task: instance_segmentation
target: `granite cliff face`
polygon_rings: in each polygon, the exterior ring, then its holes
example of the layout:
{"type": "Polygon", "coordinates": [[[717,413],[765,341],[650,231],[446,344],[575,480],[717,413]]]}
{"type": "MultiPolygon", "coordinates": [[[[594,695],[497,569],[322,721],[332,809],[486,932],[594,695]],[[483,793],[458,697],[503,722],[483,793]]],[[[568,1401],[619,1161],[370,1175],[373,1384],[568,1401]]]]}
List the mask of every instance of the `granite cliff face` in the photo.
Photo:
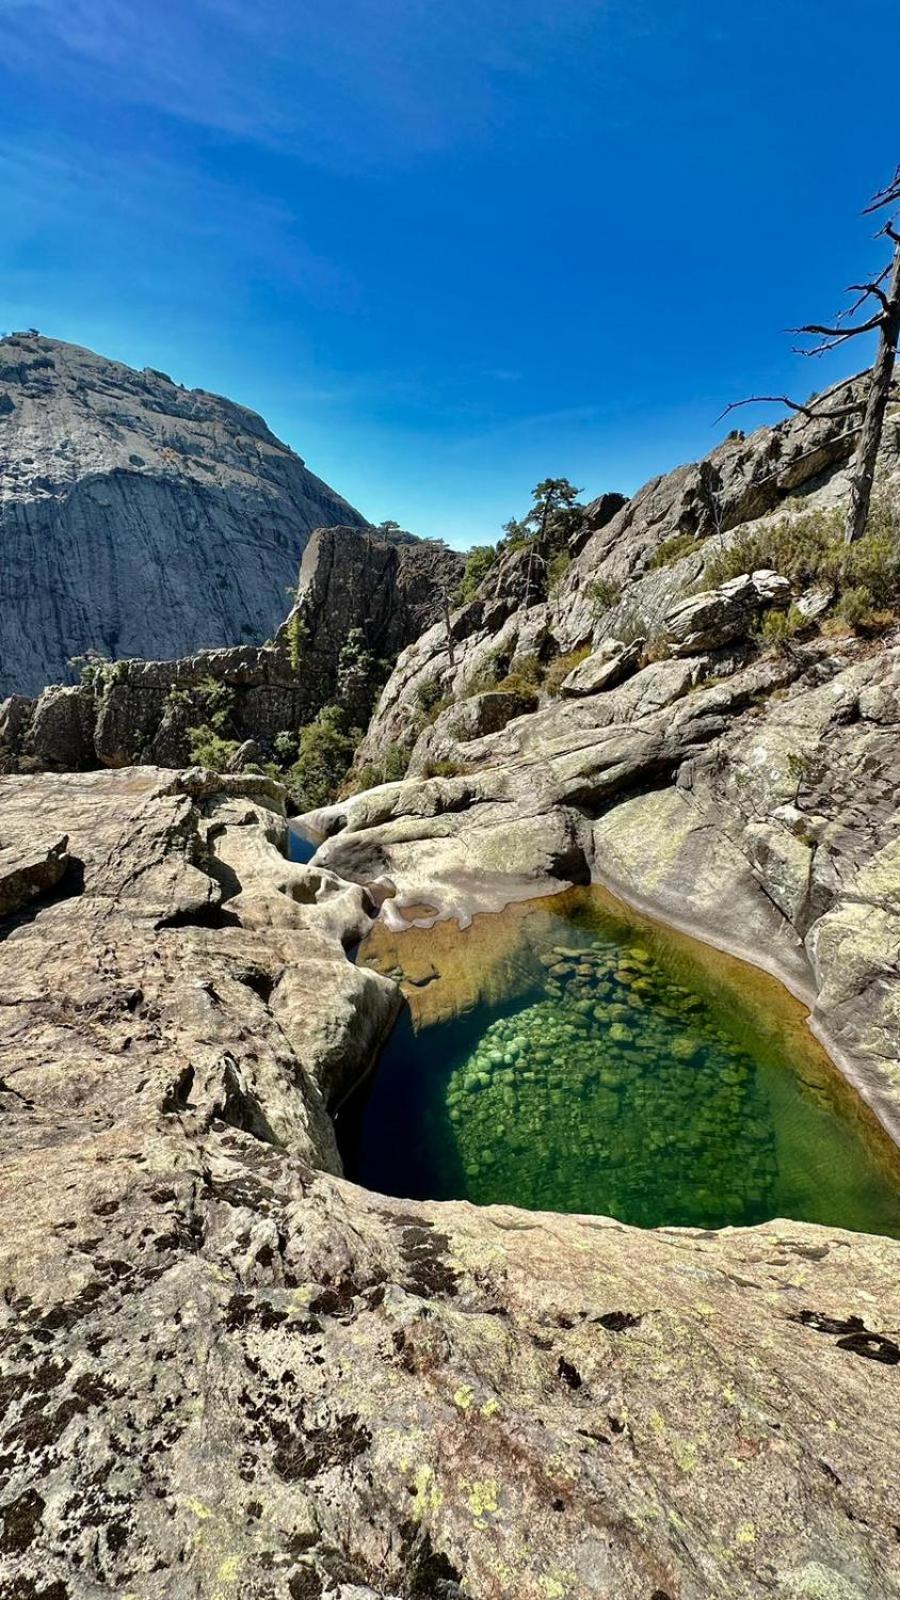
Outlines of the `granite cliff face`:
{"type": "Polygon", "coordinates": [[[262,642],[278,625],[310,530],[326,524],[365,525],[361,515],[317,477],[250,410],[200,390],[186,390],[151,368],[141,373],[80,348],[29,333],[0,339],[0,693],[36,694],[48,682],[66,681],[69,658],[94,648],[110,656],[176,657],[207,647],[262,642]]]}
{"type": "MultiPolygon", "coordinates": [[[[48,687],[39,697],[10,696],[0,709],[0,768],[11,771],[74,770],[143,763],[177,767],[189,762],[188,727],[198,720],[197,689],[217,684],[229,703],[228,733],[253,748],[253,759],[271,759],[278,733],[292,734],[338,697],[341,656],[348,639],[355,632],[382,678],[397,654],[440,616],[445,595],[457,588],[463,558],[438,541],[387,539],[371,531],[349,526],[315,530],[304,551],[295,605],[269,645],[245,644],[168,661],[122,660],[96,671],[84,685],[48,687]]],[[[349,697],[348,712],[364,725],[378,685],[368,676],[349,697]]]]}

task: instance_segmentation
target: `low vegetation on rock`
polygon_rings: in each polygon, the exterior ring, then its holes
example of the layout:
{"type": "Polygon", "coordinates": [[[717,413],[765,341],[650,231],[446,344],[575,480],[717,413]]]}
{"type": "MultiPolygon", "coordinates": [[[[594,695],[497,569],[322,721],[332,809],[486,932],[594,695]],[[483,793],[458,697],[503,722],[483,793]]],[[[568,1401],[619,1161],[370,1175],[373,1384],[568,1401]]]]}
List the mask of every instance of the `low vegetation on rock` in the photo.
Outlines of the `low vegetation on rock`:
{"type": "Polygon", "coordinates": [[[873,498],[865,535],[853,544],[846,543],[841,511],[800,510],[755,528],[752,524],[706,561],[702,585],[710,587],[759,568],[770,568],[787,577],[797,593],[816,584],[828,584],[833,592],[835,614],[852,624],[890,625],[900,607],[900,505],[884,492],[873,498]]]}

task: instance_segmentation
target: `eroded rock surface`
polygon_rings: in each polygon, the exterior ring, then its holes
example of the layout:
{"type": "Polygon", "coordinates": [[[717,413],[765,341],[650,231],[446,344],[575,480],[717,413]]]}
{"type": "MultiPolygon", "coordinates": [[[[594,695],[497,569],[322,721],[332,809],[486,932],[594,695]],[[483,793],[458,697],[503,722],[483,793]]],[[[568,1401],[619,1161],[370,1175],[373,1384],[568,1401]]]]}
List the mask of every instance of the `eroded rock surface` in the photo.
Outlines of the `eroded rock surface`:
{"type": "MultiPolygon", "coordinates": [[[[599,502],[552,597],[543,565],[514,552],[497,582],[410,644],[387,685],[358,760],[376,762],[393,742],[413,755],[408,779],[361,792],[306,819],[321,844],[307,867],[284,860],[284,791],[267,779],[140,768],[0,779],[0,1600],[321,1600],[889,1600],[900,1593],[895,1454],[900,1422],[900,1242],[789,1222],[732,1232],[638,1231],[608,1220],[387,1200],[343,1181],[330,1113],[368,1067],[401,1002],[395,984],[347,958],[379,909],[389,927],[458,919],[598,877],[649,909],[780,971],[813,1007],[814,1022],[883,1121],[900,1138],[900,638],[802,638],[769,653],[748,632],[783,591],[749,572],[729,595],[704,577],[707,560],[750,519],[840,503],[850,447],[834,418],[732,438],[706,461],[656,480],[627,503],[599,502]],[[541,685],[551,662],[575,691],[555,701],[541,685]]],[[[49,736],[83,739],[81,690],[55,690],[40,709],[49,736]]],[[[4,738],[20,738],[35,713],[16,698],[3,707],[4,738]]],[[[323,611],[322,661],[332,660],[339,631],[323,611]]],[[[896,472],[896,424],[890,420],[881,467],[896,472]]]]}
{"type": "Polygon", "coordinates": [[[0,1129],[0,1593],[49,1600],[339,1597],[343,1600],[583,1600],[706,1600],[712,1595],[884,1599],[900,1593],[894,1458],[900,1411],[900,1243],[785,1222],[734,1233],[638,1232],[607,1220],[389,1201],[340,1179],[326,1107],[359,1072],[397,1002],[392,984],[350,964],[343,951],[371,919],[366,894],[320,867],[294,867],[281,857],[280,791],[266,781],[133,770],[0,781],[0,804],[20,842],[65,836],[83,878],[0,929],[0,989],[4,1034],[0,1129]]]}
{"type": "Polygon", "coordinates": [[[900,862],[896,797],[900,784],[900,639],[883,641],[817,640],[785,652],[752,657],[723,677],[715,654],[649,663],[618,687],[576,699],[552,700],[493,734],[441,743],[458,776],[410,778],[354,797],[312,816],[312,825],[326,837],[315,859],[360,884],[387,879],[397,891],[382,913],[392,926],[401,926],[405,906],[431,905],[439,917],[458,917],[595,877],[639,904],[775,971],[812,1003],[815,1023],[895,1137],[900,1137],[900,862]]]}

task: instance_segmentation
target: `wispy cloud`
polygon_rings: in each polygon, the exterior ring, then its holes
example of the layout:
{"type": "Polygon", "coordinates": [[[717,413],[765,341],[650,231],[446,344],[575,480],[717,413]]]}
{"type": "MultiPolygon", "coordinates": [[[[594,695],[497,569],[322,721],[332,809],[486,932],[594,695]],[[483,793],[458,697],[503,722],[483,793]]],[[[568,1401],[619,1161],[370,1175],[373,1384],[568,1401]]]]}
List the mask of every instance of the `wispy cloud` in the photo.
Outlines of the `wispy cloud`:
{"type": "Polygon", "coordinates": [[[312,0],[254,0],[160,0],[139,6],[131,0],[0,0],[0,35],[6,67],[34,76],[50,75],[73,93],[103,95],[110,102],[141,104],[229,136],[280,148],[313,163],[357,167],[390,158],[402,163],[467,142],[502,123],[508,111],[507,80],[538,74],[549,53],[568,45],[597,7],[575,0],[449,0],[438,8],[431,0],[344,0],[339,10],[312,0]]]}
{"type": "Polygon", "coordinates": [[[354,310],[360,303],[360,287],[346,266],[312,248],[303,236],[301,223],[287,203],[222,180],[196,166],[147,151],[101,149],[96,146],[23,135],[0,139],[0,184],[6,200],[5,254],[9,259],[18,238],[27,244],[37,231],[57,228],[61,217],[77,215],[82,236],[93,234],[98,249],[107,234],[118,248],[145,259],[147,277],[152,279],[164,257],[170,269],[187,254],[195,267],[207,260],[223,286],[235,275],[262,274],[318,309],[354,310]]]}

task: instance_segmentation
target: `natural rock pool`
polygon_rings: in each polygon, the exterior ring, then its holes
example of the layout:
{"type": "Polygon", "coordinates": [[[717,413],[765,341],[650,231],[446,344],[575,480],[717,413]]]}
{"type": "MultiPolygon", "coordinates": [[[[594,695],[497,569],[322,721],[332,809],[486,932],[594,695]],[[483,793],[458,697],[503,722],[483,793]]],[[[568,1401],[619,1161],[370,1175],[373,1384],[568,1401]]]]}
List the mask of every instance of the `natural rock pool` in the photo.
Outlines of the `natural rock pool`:
{"type": "Polygon", "coordinates": [[[403,979],[408,1002],[374,1073],[338,1115],[338,1133],[348,1175],[372,1189],[407,1198],[455,1198],[541,1209],[604,1214],[641,1226],[753,1224],[778,1216],[900,1236],[900,1154],[809,1032],[804,1007],[770,976],[631,911],[600,888],[576,890],[478,919],[464,934],[453,923],[392,935],[379,925],[360,950],[360,960],[403,979]]]}

